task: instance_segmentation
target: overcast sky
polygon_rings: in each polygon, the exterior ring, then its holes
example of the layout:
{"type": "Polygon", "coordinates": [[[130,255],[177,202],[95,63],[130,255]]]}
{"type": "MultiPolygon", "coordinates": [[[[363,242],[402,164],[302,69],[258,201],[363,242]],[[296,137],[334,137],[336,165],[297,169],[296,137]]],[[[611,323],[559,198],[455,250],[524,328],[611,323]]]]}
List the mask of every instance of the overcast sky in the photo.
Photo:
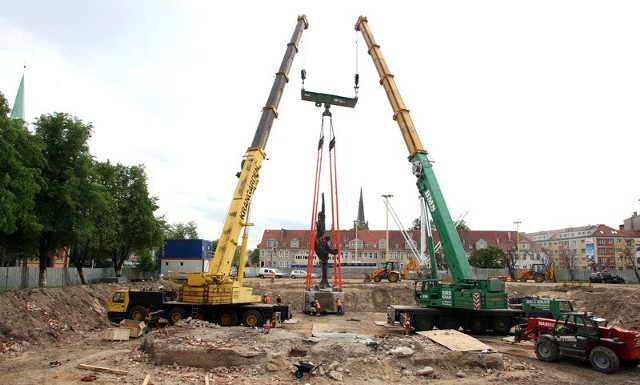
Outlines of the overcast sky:
{"type": "MultiPolygon", "coordinates": [[[[418,193],[403,140],[363,38],[353,29],[359,15],[367,15],[372,33],[379,45],[424,145],[434,162],[435,172],[454,220],[462,216],[472,230],[515,230],[517,220],[521,231],[528,232],[601,223],[616,228],[639,207],[638,154],[640,131],[640,1],[321,1],[239,1],[233,2],[149,0],[142,1],[0,0],[0,89],[12,107],[25,63],[25,111],[29,123],[42,114],[66,112],[94,126],[90,152],[99,160],[129,165],[145,164],[151,194],[159,197],[160,214],[172,223],[196,221],[201,238],[217,239],[234,191],[242,157],[250,145],[278,69],[300,14],[306,14],[310,25],[303,35],[268,143],[251,214],[250,249],[260,241],[264,229],[305,229],[310,228],[317,144],[322,122],[322,109],[300,99],[300,69],[307,69],[306,90],[354,97],[353,76],[360,72],[359,100],[355,109],[332,107],[337,146],[340,228],[350,228],[357,216],[359,194],[362,187],[366,219],[371,229],[385,229],[386,217],[382,194],[392,194],[391,203],[406,228],[419,216],[418,193]]],[[[328,165],[324,166],[322,191],[328,196],[328,165]]],[[[397,228],[390,217],[389,228],[397,228]]]]}

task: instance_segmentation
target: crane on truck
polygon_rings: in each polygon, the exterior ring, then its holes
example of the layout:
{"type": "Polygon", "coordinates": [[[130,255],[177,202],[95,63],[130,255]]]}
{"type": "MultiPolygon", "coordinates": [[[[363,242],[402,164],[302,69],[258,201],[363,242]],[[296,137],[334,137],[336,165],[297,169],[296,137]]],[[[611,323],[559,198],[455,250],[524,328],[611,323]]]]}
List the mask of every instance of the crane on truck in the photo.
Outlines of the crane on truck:
{"type": "Polygon", "coordinates": [[[186,283],[183,283],[175,293],[168,293],[164,291],[138,292],[131,290],[120,290],[114,293],[108,304],[108,317],[111,321],[118,322],[126,317],[137,320],[146,318],[163,317],[174,323],[188,316],[201,318],[218,323],[222,326],[234,326],[240,323],[245,326],[261,326],[279,313],[281,318],[289,318],[290,314],[288,306],[283,304],[262,304],[260,295],[253,295],[253,288],[243,286],[244,266],[246,261],[247,227],[252,225],[249,221],[249,212],[251,200],[259,181],[259,171],[266,156],[265,149],[274,120],[278,117],[278,106],[289,78],[289,74],[303,31],[309,27],[306,16],[300,15],[273,84],[252,142],[241,162],[241,171],[236,174],[238,181],[222,229],[218,244],[211,261],[208,272],[188,273],[186,283]],[[230,276],[232,262],[236,251],[240,234],[245,229],[242,244],[237,279],[230,276]]]}
{"type": "Polygon", "coordinates": [[[416,184],[419,192],[434,222],[453,281],[447,285],[438,281],[435,259],[432,246],[430,246],[431,266],[431,279],[415,280],[414,289],[415,305],[388,305],[388,323],[404,325],[409,318],[411,326],[417,330],[429,330],[436,326],[442,329],[455,329],[462,328],[478,334],[491,330],[496,334],[507,334],[515,324],[516,318],[523,314],[522,310],[510,308],[504,281],[497,280],[482,280],[475,277],[464,251],[462,244],[438,183],[428,153],[423,147],[410,115],[399,92],[394,79],[388,68],[380,49],[372,34],[366,17],[360,16],[355,26],[356,31],[361,32],[377,71],[393,111],[393,119],[397,122],[409,153],[408,159],[412,166],[413,175],[417,178],[416,184]]]}

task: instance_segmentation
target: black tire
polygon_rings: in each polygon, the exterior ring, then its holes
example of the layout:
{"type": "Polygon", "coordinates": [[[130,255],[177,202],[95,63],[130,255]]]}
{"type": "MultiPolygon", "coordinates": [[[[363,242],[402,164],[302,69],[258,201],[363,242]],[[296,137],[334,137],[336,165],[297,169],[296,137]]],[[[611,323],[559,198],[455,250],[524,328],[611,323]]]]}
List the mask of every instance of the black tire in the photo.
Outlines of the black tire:
{"type": "Polygon", "coordinates": [[[460,322],[458,317],[454,315],[445,315],[440,317],[438,324],[438,328],[441,329],[451,329],[455,330],[459,329],[460,325],[460,322]]]}
{"type": "Polygon", "coordinates": [[[217,313],[217,321],[218,325],[226,327],[231,326],[236,326],[238,323],[238,315],[234,310],[230,309],[224,309],[217,313]]]}
{"type": "Polygon", "coordinates": [[[426,315],[418,315],[413,318],[412,324],[416,331],[425,331],[432,330],[435,325],[435,320],[432,316],[426,315]]]}
{"type": "Polygon", "coordinates": [[[136,306],[132,306],[128,313],[128,319],[130,319],[138,321],[144,321],[146,317],[146,309],[144,306],[138,305],[134,305],[136,306]]]}
{"type": "Polygon", "coordinates": [[[297,277],[294,275],[291,276],[292,279],[296,279],[297,277]]]}
{"type": "Polygon", "coordinates": [[[378,275],[373,278],[374,282],[381,282],[382,278],[382,276],[380,275],[378,275]]]}
{"type": "Polygon", "coordinates": [[[400,281],[400,276],[398,273],[394,272],[390,273],[389,273],[387,277],[388,281],[394,283],[400,281]]]}
{"type": "Polygon", "coordinates": [[[541,283],[545,281],[545,279],[544,275],[540,274],[535,274],[533,278],[536,283],[541,283]]]}
{"type": "Polygon", "coordinates": [[[259,327],[263,325],[264,321],[263,315],[259,311],[255,310],[247,310],[242,316],[242,322],[243,326],[248,327],[259,327]]]}
{"type": "Polygon", "coordinates": [[[493,331],[493,334],[498,335],[504,336],[509,334],[513,325],[511,318],[504,316],[499,316],[497,317],[493,317],[491,321],[491,327],[493,331]]]}
{"type": "Polygon", "coordinates": [[[473,316],[470,321],[469,324],[469,331],[473,334],[482,334],[486,333],[489,326],[489,321],[487,317],[485,316],[473,316]]]}
{"type": "Polygon", "coordinates": [[[547,338],[541,338],[538,342],[535,347],[535,351],[536,355],[541,361],[548,362],[554,362],[558,360],[559,356],[559,348],[557,344],[553,341],[547,338]]]}
{"type": "Polygon", "coordinates": [[[304,375],[304,371],[303,373],[301,370],[296,370],[296,373],[295,371],[294,375],[297,379],[301,379],[304,375]]]}
{"type": "Polygon", "coordinates": [[[604,346],[597,346],[590,352],[589,360],[592,366],[598,371],[609,374],[613,373],[617,371],[620,365],[620,361],[616,353],[609,348],[604,346]]]}
{"type": "Polygon", "coordinates": [[[174,307],[169,310],[168,315],[168,320],[171,325],[173,325],[179,321],[187,318],[187,313],[185,309],[181,307],[174,307]]]}

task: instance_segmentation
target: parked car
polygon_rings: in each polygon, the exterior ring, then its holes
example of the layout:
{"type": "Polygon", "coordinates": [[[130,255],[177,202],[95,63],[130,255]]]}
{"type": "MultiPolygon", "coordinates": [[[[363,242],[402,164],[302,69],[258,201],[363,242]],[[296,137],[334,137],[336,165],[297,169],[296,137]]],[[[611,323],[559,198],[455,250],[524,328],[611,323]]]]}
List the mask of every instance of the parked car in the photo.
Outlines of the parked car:
{"type": "MultiPolygon", "coordinates": [[[[307,276],[307,272],[304,270],[292,270],[290,276],[290,277],[294,279],[297,278],[306,278],[307,276]]],[[[311,276],[312,278],[316,278],[318,276],[314,273],[312,273],[311,276]]]]}
{"type": "Polygon", "coordinates": [[[613,273],[607,272],[595,272],[590,274],[589,281],[593,283],[625,283],[625,279],[613,273]]]}
{"type": "Polygon", "coordinates": [[[277,278],[283,278],[284,274],[280,271],[278,269],[272,268],[260,268],[258,273],[258,277],[263,278],[269,278],[273,275],[277,278]]]}

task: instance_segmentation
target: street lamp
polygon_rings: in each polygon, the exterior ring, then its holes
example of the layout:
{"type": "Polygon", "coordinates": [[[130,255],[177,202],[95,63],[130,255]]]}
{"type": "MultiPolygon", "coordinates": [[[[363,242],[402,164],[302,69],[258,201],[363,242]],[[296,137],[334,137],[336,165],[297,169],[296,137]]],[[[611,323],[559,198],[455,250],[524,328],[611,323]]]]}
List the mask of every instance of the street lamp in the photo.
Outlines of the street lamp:
{"type": "Polygon", "coordinates": [[[271,258],[270,263],[270,267],[273,268],[273,258],[276,252],[276,247],[275,244],[272,248],[271,258]]]}
{"type": "Polygon", "coordinates": [[[358,244],[358,221],[356,220],[354,220],[355,234],[355,243],[354,260],[357,261],[358,261],[358,256],[357,252],[358,244]]]}
{"type": "Polygon", "coordinates": [[[522,222],[520,221],[514,221],[514,224],[516,224],[517,230],[517,258],[515,259],[518,259],[520,255],[520,251],[519,234],[519,224],[522,222]]]}
{"type": "Polygon", "coordinates": [[[385,261],[389,262],[389,233],[388,222],[389,206],[388,199],[394,195],[390,195],[388,194],[386,195],[382,195],[383,198],[385,198],[386,212],[386,252],[385,261]]]}

